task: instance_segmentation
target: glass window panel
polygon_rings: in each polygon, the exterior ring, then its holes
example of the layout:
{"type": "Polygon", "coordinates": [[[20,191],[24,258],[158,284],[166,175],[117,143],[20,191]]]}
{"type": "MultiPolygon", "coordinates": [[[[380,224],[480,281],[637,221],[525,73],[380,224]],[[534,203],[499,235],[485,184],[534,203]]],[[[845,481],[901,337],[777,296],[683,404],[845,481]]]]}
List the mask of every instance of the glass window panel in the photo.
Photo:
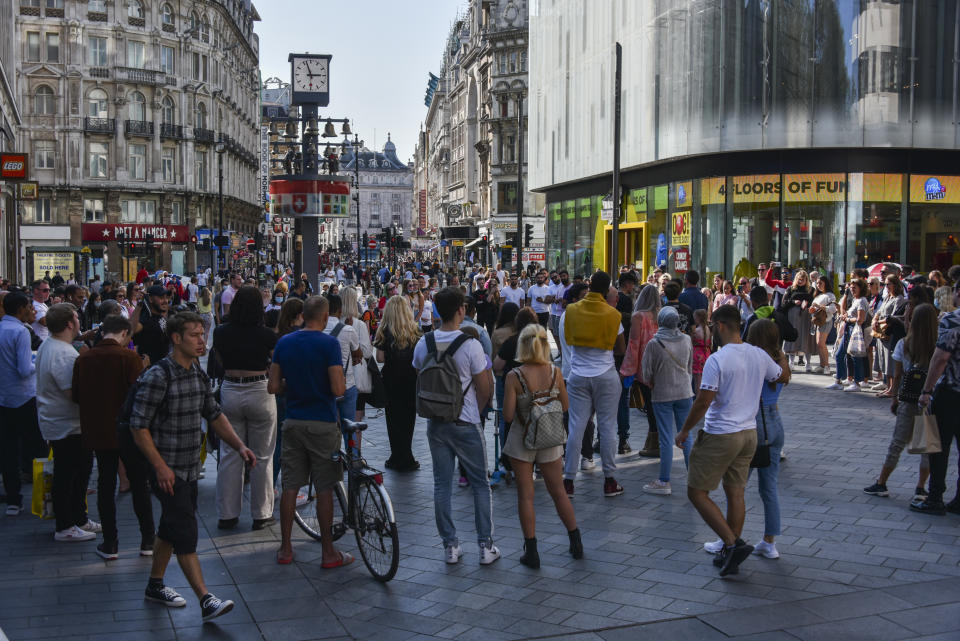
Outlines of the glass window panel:
{"type": "Polygon", "coordinates": [[[915,174],[910,177],[910,206],[908,222],[907,254],[905,262],[912,266],[919,272],[925,273],[932,270],[938,270],[945,274],[952,265],[960,264],[960,248],[957,243],[960,238],[960,176],[938,176],[926,174],[915,174]]]}

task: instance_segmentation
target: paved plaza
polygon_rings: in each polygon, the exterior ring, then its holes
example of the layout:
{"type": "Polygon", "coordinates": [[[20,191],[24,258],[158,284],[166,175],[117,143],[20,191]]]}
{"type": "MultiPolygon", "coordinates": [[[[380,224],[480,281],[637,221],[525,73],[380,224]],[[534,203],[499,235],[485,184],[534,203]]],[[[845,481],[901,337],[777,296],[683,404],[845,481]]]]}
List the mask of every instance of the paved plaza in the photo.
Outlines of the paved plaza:
{"type": "MultiPolygon", "coordinates": [[[[135,555],[139,540],[129,495],[119,498],[121,559],[107,563],[94,554],[94,543],[54,543],[52,523],[26,514],[0,520],[0,627],[9,639],[248,640],[361,639],[375,641],[558,639],[569,641],[624,641],[636,639],[895,640],[899,639],[960,640],[960,516],[922,516],[906,509],[915,485],[918,457],[905,454],[889,483],[891,498],[876,498],[861,493],[879,470],[894,423],[886,402],[867,395],[824,391],[825,376],[797,375],[780,398],[788,442],[780,479],[784,532],[778,539],[780,560],[750,558],[737,576],[721,580],[700,544],[713,538],[686,499],[682,458],[674,466],[673,497],[645,495],[640,486],[656,477],[657,461],[622,456],[617,476],[627,491],[622,497],[603,498],[601,471],[582,473],[574,500],[586,550],[585,559],[574,562],[566,552],[567,538],[541,482],[537,484],[538,530],[543,567],[533,571],[518,563],[522,543],[512,486],[495,489],[495,537],[505,556],[490,568],[477,565],[470,489],[454,489],[454,511],[466,554],[459,565],[446,566],[434,522],[431,467],[424,425],[418,424],[416,451],[424,469],[411,475],[385,474],[398,518],[402,554],[397,578],[384,586],[371,579],[350,536],[340,542],[359,559],[346,569],[322,570],[319,547],[294,528],[296,563],[286,567],[274,563],[280,527],[252,533],[248,513],[233,532],[216,530],[214,459],[208,459],[206,477],[200,484],[201,518],[200,555],[207,583],[215,594],[236,601],[233,613],[201,626],[199,608],[175,562],[166,581],[185,595],[189,606],[175,610],[142,601],[151,560],[135,555]]],[[[364,450],[370,463],[381,467],[387,444],[383,418],[372,419],[364,450]]],[[[754,478],[747,490],[746,541],[755,542],[762,533],[762,510],[754,478]]],[[[632,410],[634,448],[642,443],[647,422],[632,410]]],[[[957,467],[950,465],[947,499],[952,498],[957,467]]]]}

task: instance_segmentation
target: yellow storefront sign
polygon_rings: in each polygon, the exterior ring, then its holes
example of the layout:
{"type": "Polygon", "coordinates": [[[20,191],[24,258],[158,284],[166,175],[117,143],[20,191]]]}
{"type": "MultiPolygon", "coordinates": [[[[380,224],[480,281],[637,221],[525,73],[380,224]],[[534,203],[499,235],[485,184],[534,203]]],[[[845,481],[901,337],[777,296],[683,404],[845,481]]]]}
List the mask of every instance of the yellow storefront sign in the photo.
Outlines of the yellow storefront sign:
{"type": "Polygon", "coordinates": [[[960,176],[943,176],[924,174],[915,174],[910,176],[910,202],[914,204],[960,204],[960,176]]]}
{"type": "Polygon", "coordinates": [[[66,275],[74,271],[74,254],[70,252],[39,251],[32,254],[33,260],[33,273],[36,278],[42,278],[45,272],[49,271],[51,275],[59,271],[62,275],[66,275]]]}
{"type": "Polygon", "coordinates": [[[671,233],[671,245],[675,247],[680,246],[689,246],[691,239],[691,226],[690,221],[691,215],[689,210],[679,211],[673,213],[671,233]]]}
{"type": "MultiPolygon", "coordinates": [[[[779,203],[782,189],[784,203],[841,202],[845,200],[847,186],[845,173],[836,173],[832,174],[785,174],[783,184],[778,174],[739,176],[733,178],[732,195],[734,203],[779,203]]],[[[715,204],[722,204],[726,202],[726,180],[722,177],[705,179],[701,183],[702,189],[701,202],[706,205],[715,204]]]]}

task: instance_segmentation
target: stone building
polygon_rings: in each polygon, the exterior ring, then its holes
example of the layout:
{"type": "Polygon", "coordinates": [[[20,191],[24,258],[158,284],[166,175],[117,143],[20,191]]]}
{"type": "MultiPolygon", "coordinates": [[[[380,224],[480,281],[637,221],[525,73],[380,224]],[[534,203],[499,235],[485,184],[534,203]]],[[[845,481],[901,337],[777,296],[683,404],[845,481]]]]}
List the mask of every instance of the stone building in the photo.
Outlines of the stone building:
{"type": "Polygon", "coordinates": [[[260,18],[250,0],[19,0],[15,24],[20,63],[17,68],[16,89],[24,109],[19,148],[30,153],[31,176],[41,184],[38,200],[21,205],[20,255],[26,277],[35,276],[30,255],[36,247],[64,247],[66,253],[88,248],[83,272],[130,277],[139,263],[183,273],[207,266],[209,253],[196,254],[191,236],[218,227],[218,160],[223,161],[223,228],[235,249],[253,235],[262,219],[258,186],[260,139],[258,108],[259,43],[252,24],[260,18]]]}
{"type": "MultiPolygon", "coordinates": [[[[13,3],[4,1],[0,6],[0,152],[18,151],[17,137],[21,120],[21,112],[18,96],[14,89],[15,73],[18,63],[13,3]]],[[[3,250],[0,254],[0,276],[18,281],[17,238],[17,227],[15,211],[16,183],[0,181],[0,246],[3,250]]]]}
{"type": "MultiPolygon", "coordinates": [[[[410,238],[410,229],[417,230],[412,216],[413,178],[413,167],[403,162],[398,158],[395,144],[388,138],[381,152],[363,147],[357,155],[359,159],[360,235],[361,242],[364,231],[373,237],[385,227],[393,226],[404,230],[404,238],[410,238]]],[[[350,218],[338,220],[340,234],[350,241],[354,240],[357,232],[356,202],[351,204],[350,218]]],[[[347,148],[341,158],[339,174],[355,175],[357,168],[352,146],[347,148]]]]}

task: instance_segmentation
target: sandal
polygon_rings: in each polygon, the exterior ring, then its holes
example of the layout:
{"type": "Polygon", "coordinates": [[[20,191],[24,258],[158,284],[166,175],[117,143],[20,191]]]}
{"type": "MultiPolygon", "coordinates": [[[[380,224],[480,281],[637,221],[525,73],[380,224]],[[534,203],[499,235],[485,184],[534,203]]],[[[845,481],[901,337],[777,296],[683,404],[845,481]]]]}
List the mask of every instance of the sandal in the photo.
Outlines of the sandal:
{"type": "Polygon", "coordinates": [[[355,560],[352,555],[346,552],[340,551],[338,560],[333,562],[320,564],[322,569],[333,569],[351,564],[355,560]]]}
{"type": "Polygon", "coordinates": [[[879,398],[890,398],[894,397],[892,392],[888,390],[884,390],[884,391],[878,393],[875,395],[879,398]]]}
{"type": "Polygon", "coordinates": [[[278,550],[277,557],[277,563],[280,565],[288,565],[292,563],[295,555],[292,554],[288,557],[281,557],[278,550]]]}

